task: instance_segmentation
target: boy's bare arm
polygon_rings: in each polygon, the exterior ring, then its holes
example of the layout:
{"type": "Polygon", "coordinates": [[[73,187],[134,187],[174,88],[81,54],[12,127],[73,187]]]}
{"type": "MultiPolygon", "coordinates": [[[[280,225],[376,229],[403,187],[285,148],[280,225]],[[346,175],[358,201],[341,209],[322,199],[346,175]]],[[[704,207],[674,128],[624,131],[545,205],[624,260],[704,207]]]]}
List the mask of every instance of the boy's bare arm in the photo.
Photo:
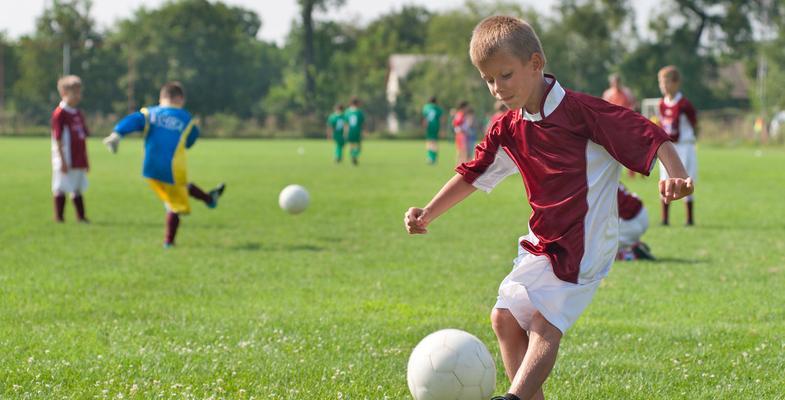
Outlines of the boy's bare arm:
{"type": "Polygon", "coordinates": [[[413,207],[408,210],[405,215],[404,222],[406,229],[409,234],[422,234],[427,233],[427,227],[429,223],[474,192],[477,189],[472,185],[466,182],[460,174],[456,174],[453,178],[451,178],[424,208],[417,208],[413,207]]]}
{"type": "Polygon", "coordinates": [[[57,138],[56,143],[58,152],[61,162],[61,166],[60,168],[61,172],[66,173],[68,172],[68,167],[65,160],[63,151],[62,140],[58,139],[57,138]]]}
{"type": "Polygon", "coordinates": [[[660,196],[667,203],[685,197],[693,193],[694,189],[692,178],[688,176],[687,172],[680,159],[672,142],[664,142],[657,151],[657,155],[668,173],[669,179],[659,181],[660,196]]]}

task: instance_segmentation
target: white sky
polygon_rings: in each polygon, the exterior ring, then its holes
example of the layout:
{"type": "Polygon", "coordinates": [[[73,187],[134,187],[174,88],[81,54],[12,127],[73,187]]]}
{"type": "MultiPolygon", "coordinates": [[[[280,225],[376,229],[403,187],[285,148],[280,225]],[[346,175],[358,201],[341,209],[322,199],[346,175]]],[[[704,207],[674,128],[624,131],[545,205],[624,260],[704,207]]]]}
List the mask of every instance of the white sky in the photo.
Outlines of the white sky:
{"type": "MultiPolygon", "coordinates": [[[[225,3],[241,6],[256,11],[262,19],[262,27],[258,36],[265,40],[271,40],[281,44],[289,30],[291,21],[298,17],[298,6],[296,0],[224,0],[225,3]]],[[[423,5],[432,10],[440,10],[458,7],[463,4],[464,0],[347,0],[345,6],[327,15],[332,19],[357,21],[365,23],[393,9],[397,9],[406,4],[414,4],[423,5]]],[[[0,30],[14,38],[33,32],[36,18],[41,15],[47,4],[51,4],[51,0],[0,0],[0,30]]],[[[167,0],[93,0],[92,15],[102,29],[110,26],[113,22],[131,15],[132,11],[140,7],[157,8],[167,0]]],[[[631,0],[635,7],[639,30],[645,32],[645,21],[652,8],[658,4],[658,0],[631,0]]],[[[550,12],[556,0],[520,0],[520,3],[531,7],[535,4],[546,12],[550,12]]]]}

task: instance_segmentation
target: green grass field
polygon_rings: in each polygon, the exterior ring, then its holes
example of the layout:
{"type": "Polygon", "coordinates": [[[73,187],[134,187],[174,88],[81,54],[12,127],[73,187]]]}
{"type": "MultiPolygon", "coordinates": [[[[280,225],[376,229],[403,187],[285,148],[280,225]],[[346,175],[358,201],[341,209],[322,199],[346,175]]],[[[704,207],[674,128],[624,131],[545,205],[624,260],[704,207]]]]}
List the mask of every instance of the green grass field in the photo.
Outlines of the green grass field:
{"type": "MultiPolygon", "coordinates": [[[[91,226],[75,224],[72,204],[68,204],[66,225],[52,223],[49,148],[47,139],[1,139],[0,148],[0,399],[162,398],[167,399],[409,399],[404,372],[409,352],[427,333],[451,326],[480,336],[495,356],[499,372],[497,393],[508,388],[488,318],[498,284],[510,269],[518,235],[525,233],[528,211],[519,177],[511,177],[490,195],[478,193],[434,223],[427,236],[407,237],[401,222],[406,207],[424,204],[451,174],[452,147],[443,144],[443,162],[436,169],[426,166],[421,142],[367,142],[359,168],[332,164],[330,143],[313,141],[202,141],[189,153],[190,178],[206,188],[225,180],[228,186],[225,197],[215,211],[193,202],[194,213],[182,221],[177,249],[162,250],[164,209],[140,176],[141,141],[125,140],[117,156],[108,155],[97,139],[90,142],[90,188],[85,197],[91,226]],[[288,183],[301,183],[311,191],[312,205],[303,215],[289,216],[277,208],[277,193],[288,183]]],[[[644,239],[660,259],[656,262],[617,263],[587,311],[563,339],[559,360],[545,388],[548,399],[785,399],[785,186],[783,149],[726,149],[701,147],[696,206],[697,227],[683,228],[683,204],[674,205],[671,228],[653,225],[644,239]]],[[[626,181],[644,200],[654,223],[659,218],[655,179],[626,181]]]]}

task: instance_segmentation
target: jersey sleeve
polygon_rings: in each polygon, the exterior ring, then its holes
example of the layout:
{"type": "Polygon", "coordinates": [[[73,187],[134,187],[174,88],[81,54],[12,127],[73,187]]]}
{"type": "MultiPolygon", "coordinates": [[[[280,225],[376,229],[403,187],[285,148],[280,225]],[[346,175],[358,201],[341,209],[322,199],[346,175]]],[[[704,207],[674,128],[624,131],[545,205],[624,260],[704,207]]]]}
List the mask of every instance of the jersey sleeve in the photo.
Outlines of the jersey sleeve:
{"type": "Polygon", "coordinates": [[[146,122],[146,116],[141,112],[135,112],[125,117],[114,127],[113,131],[123,136],[135,132],[141,132],[144,130],[146,122]]]}
{"type": "Polygon", "coordinates": [[[198,126],[194,125],[193,126],[190,131],[185,144],[186,148],[191,148],[195,143],[200,134],[200,130],[199,130],[198,126]]]}
{"type": "Polygon", "coordinates": [[[461,164],[456,168],[456,172],[461,175],[466,182],[471,184],[476,188],[488,193],[503,180],[514,173],[518,172],[517,166],[506,151],[502,147],[502,137],[505,127],[503,123],[503,119],[499,119],[490,127],[482,142],[476,146],[474,159],[468,162],[461,164]]]}
{"type": "Polygon", "coordinates": [[[660,128],[640,114],[623,107],[615,105],[591,96],[572,93],[574,98],[577,103],[572,115],[581,120],[575,121],[578,134],[587,135],[590,140],[600,145],[616,160],[629,169],[648,176],[653,167],[657,151],[662,144],[670,139],[668,135],[660,128]]]}
{"type": "Polygon", "coordinates": [[[51,120],[51,126],[52,138],[58,141],[62,139],[63,127],[63,122],[64,124],[62,110],[58,108],[52,113],[51,120]]]}

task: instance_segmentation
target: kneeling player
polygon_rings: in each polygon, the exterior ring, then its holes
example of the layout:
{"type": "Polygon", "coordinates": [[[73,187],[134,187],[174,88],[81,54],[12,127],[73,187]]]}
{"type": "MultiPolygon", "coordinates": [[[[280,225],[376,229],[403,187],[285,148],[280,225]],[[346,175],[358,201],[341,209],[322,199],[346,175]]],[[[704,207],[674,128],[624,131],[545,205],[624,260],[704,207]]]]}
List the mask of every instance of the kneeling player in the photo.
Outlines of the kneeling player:
{"type": "Polygon", "coordinates": [[[619,249],[617,255],[617,260],[633,260],[638,259],[655,260],[649,248],[646,244],[640,241],[641,238],[646,231],[649,224],[647,211],[642,202],[635,194],[628,191],[620,182],[617,194],[619,217],[619,249]]]}

